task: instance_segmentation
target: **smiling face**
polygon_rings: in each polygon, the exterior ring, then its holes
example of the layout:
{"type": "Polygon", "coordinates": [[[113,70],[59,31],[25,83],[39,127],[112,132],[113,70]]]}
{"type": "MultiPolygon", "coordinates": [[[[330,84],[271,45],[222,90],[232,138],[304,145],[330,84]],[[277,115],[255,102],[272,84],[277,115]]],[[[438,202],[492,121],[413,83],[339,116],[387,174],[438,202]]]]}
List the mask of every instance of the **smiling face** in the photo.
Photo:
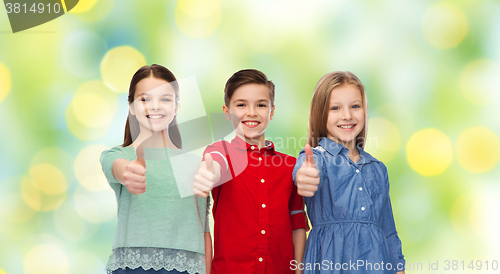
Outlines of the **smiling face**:
{"type": "Polygon", "coordinates": [[[134,98],[134,102],[130,104],[129,108],[132,115],[135,115],[139,123],[141,132],[144,130],[149,130],[155,132],[166,130],[177,113],[177,105],[175,95],[175,91],[171,84],[164,80],[152,77],[141,79],[137,84],[134,98]]]}
{"type": "Polygon", "coordinates": [[[248,143],[257,145],[262,148],[265,140],[265,131],[274,114],[274,106],[271,105],[270,90],[268,86],[260,84],[246,84],[237,88],[230,99],[228,106],[224,105],[223,108],[227,120],[231,120],[238,136],[248,143]]]}
{"type": "Polygon", "coordinates": [[[348,84],[337,87],[331,91],[327,125],[327,137],[343,145],[350,150],[354,149],[356,144],[356,138],[363,128],[365,124],[365,116],[361,92],[357,86],[348,84]]]}

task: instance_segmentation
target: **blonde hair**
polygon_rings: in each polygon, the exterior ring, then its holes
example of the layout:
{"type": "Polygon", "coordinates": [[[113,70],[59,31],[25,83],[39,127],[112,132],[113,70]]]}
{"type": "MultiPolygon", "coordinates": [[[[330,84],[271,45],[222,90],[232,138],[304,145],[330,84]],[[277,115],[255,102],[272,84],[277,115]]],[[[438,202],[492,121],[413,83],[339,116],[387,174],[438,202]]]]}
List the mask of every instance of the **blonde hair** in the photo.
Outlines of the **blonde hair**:
{"type": "Polygon", "coordinates": [[[363,128],[356,138],[356,146],[364,148],[367,133],[368,119],[368,103],[364,87],[360,80],[351,72],[336,71],[327,74],[319,80],[315,88],[310,107],[309,119],[308,128],[309,126],[308,142],[312,147],[316,147],[319,143],[320,138],[327,136],[327,123],[330,104],[330,98],[331,92],[334,88],[346,85],[353,85],[357,86],[361,93],[363,107],[365,118],[365,122],[363,128]]]}

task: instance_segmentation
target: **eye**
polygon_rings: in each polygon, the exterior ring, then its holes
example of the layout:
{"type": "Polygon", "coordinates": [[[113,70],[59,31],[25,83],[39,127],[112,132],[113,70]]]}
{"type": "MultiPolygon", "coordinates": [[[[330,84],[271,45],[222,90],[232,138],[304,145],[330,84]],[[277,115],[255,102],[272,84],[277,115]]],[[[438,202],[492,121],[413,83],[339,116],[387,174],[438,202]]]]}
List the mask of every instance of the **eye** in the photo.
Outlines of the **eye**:
{"type": "Polygon", "coordinates": [[[267,107],[267,105],[265,104],[258,104],[258,107],[267,107]]]}
{"type": "Polygon", "coordinates": [[[173,101],[172,100],[167,98],[163,98],[162,101],[167,102],[173,101]]]}
{"type": "Polygon", "coordinates": [[[354,108],[359,109],[360,107],[360,105],[353,105],[352,108],[354,108]]]}
{"type": "Polygon", "coordinates": [[[149,99],[147,98],[142,97],[141,100],[142,101],[149,101],[149,99]]]}
{"type": "Polygon", "coordinates": [[[335,106],[330,108],[332,109],[330,110],[339,110],[339,107],[335,106]]]}
{"type": "Polygon", "coordinates": [[[246,105],[242,103],[235,105],[238,107],[243,107],[246,105]]]}

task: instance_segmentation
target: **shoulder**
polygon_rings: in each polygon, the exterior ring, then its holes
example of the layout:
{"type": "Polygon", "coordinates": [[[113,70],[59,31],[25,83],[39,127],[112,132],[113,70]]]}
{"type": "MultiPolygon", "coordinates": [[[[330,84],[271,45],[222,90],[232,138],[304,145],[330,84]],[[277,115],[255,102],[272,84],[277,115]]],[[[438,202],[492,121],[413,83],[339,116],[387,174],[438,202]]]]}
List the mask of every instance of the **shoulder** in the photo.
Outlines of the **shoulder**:
{"type": "Polygon", "coordinates": [[[276,151],[275,150],[274,155],[275,157],[279,157],[283,159],[287,163],[295,163],[297,159],[296,158],[296,157],[283,153],[276,151]]]}
{"type": "Polygon", "coordinates": [[[212,151],[221,151],[226,149],[230,147],[231,143],[224,140],[222,140],[213,143],[207,146],[205,150],[205,153],[212,151]]]}
{"type": "Polygon", "coordinates": [[[105,150],[101,153],[101,159],[104,157],[117,155],[121,155],[126,156],[131,154],[131,153],[135,154],[135,151],[133,147],[132,146],[124,147],[120,146],[116,146],[109,149],[105,150]]]}

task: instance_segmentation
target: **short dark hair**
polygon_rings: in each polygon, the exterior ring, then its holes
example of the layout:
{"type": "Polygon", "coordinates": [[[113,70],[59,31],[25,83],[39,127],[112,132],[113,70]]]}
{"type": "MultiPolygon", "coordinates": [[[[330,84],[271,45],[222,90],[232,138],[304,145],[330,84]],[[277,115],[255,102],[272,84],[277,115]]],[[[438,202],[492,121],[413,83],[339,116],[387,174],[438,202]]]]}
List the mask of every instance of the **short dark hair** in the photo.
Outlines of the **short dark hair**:
{"type": "Polygon", "coordinates": [[[237,72],[232,75],[228,80],[225,86],[224,93],[224,97],[225,105],[229,107],[230,100],[234,93],[236,89],[243,85],[248,84],[261,84],[266,86],[269,88],[271,103],[272,107],[274,104],[275,90],[275,86],[273,82],[269,80],[265,74],[260,71],[253,69],[245,69],[237,72]]]}

